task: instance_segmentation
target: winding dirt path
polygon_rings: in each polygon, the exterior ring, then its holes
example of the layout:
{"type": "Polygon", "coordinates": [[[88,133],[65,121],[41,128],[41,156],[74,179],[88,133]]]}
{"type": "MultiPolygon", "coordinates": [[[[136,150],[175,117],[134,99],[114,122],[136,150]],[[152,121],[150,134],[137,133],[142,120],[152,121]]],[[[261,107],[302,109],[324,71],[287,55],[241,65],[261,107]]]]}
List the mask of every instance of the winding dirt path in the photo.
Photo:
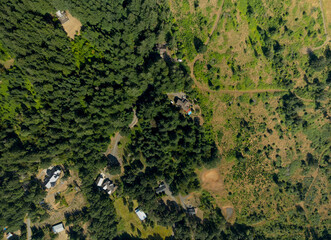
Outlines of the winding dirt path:
{"type": "Polygon", "coordinates": [[[32,238],[31,223],[31,222],[30,218],[27,218],[26,224],[27,222],[26,226],[27,224],[27,240],[31,240],[32,238]]]}
{"type": "Polygon", "coordinates": [[[301,97],[295,93],[294,93],[297,98],[303,101],[308,102],[314,102],[314,100],[310,99],[306,99],[301,97]]]}
{"type": "MultiPolygon", "coordinates": [[[[327,26],[325,17],[323,5],[322,0],[319,0],[321,11],[322,13],[323,25],[326,37],[326,39],[322,45],[309,49],[312,51],[315,51],[320,49],[324,47],[331,42],[331,39],[329,35],[327,30],[327,26]]],[[[306,48],[307,51],[306,51],[308,54],[308,49],[310,48],[306,48]]]]}
{"type": "Polygon", "coordinates": [[[329,44],[329,43],[331,40],[329,36],[326,36],[326,38],[325,42],[321,45],[317,47],[310,49],[313,51],[319,50],[320,49],[324,47],[328,44],[329,44]]]}
{"type": "Polygon", "coordinates": [[[327,29],[325,16],[324,11],[322,0],[319,0],[321,10],[322,14],[323,24],[325,33],[328,37],[328,34],[327,29]]]}
{"type": "Polygon", "coordinates": [[[132,122],[129,124],[129,128],[133,128],[138,122],[138,119],[136,115],[136,111],[134,108],[133,112],[134,114],[132,122]]]}
{"type": "Polygon", "coordinates": [[[318,159],[318,166],[314,173],[312,175],[314,179],[313,180],[308,189],[306,193],[304,201],[305,200],[306,202],[306,199],[310,190],[311,190],[311,188],[313,185],[318,175],[318,174],[320,167],[319,165],[321,160],[324,155],[326,151],[330,149],[331,145],[329,144],[322,152],[318,159]]]}
{"type": "Polygon", "coordinates": [[[219,9],[217,13],[217,14],[214,24],[210,33],[205,43],[205,45],[208,45],[209,42],[218,24],[220,16],[221,15],[224,2],[224,0],[223,0],[219,9]]]}

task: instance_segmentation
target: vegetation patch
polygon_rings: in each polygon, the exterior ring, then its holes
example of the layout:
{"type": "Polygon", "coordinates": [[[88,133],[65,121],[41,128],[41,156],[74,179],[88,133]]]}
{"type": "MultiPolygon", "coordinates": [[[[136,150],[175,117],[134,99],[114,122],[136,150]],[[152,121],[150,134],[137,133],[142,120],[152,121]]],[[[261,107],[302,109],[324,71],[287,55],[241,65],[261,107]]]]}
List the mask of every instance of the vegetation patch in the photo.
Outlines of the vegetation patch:
{"type": "Polygon", "coordinates": [[[172,231],[171,227],[164,227],[156,224],[150,225],[147,219],[145,221],[141,221],[136,214],[134,210],[138,207],[137,201],[128,202],[128,200],[124,198],[119,198],[115,200],[114,205],[117,215],[121,218],[117,226],[119,234],[123,233],[127,233],[131,236],[143,238],[153,237],[155,238],[160,237],[158,238],[164,239],[172,235],[172,231]]]}

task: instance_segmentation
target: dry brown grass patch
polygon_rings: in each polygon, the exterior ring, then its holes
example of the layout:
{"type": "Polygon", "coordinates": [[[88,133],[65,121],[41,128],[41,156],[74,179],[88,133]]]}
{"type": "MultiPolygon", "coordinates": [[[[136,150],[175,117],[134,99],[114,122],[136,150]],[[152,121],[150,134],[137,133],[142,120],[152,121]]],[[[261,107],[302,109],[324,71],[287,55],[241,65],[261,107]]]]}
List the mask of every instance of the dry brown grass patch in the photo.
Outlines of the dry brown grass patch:
{"type": "Polygon", "coordinates": [[[14,65],[15,59],[13,58],[5,61],[0,60],[0,64],[1,64],[7,69],[9,69],[14,65]]]}
{"type": "MultiPolygon", "coordinates": [[[[87,204],[82,192],[77,188],[76,189],[74,181],[79,185],[82,183],[78,176],[78,173],[70,170],[70,176],[67,180],[63,180],[63,171],[61,174],[60,178],[55,186],[47,191],[47,194],[45,198],[45,202],[50,205],[51,210],[47,211],[49,213],[50,217],[44,221],[33,225],[37,226],[41,226],[47,224],[53,225],[64,220],[65,218],[65,213],[80,209],[87,204]],[[64,206],[59,203],[55,203],[55,195],[59,193],[65,198],[66,202],[67,202],[68,206],[64,206]],[[70,190],[68,185],[72,185],[73,186],[70,190]]],[[[37,176],[42,178],[44,174],[45,176],[44,170],[41,170],[37,176]]],[[[65,237],[60,239],[66,239],[65,237]]]]}
{"type": "Polygon", "coordinates": [[[80,34],[80,30],[82,25],[80,21],[76,18],[71,15],[67,9],[66,13],[69,19],[68,21],[63,24],[62,25],[68,36],[73,40],[76,34],[78,35],[80,34]]]}

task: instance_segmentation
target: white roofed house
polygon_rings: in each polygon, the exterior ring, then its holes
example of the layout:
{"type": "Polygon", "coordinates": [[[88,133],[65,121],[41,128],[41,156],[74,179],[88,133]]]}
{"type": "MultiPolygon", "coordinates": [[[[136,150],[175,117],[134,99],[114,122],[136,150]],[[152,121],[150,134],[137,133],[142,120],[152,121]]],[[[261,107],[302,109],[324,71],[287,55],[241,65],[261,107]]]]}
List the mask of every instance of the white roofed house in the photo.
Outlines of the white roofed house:
{"type": "Polygon", "coordinates": [[[9,232],[8,234],[7,232],[6,238],[8,239],[12,239],[12,238],[14,235],[13,234],[9,232]]]}
{"type": "Polygon", "coordinates": [[[117,189],[117,186],[111,180],[107,178],[101,173],[98,177],[95,182],[97,186],[101,189],[105,191],[110,195],[117,189]]]}
{"type": "Polygon", "coordinates": [[[62,170],[57,167],[55,167],[50,171],[51,173],[47,176],[45,178],[44,185],[47,189],[51,189],[49,188],[54,187],[57,181],[60,177],[61,171],[62,170]]]}
{"type": "Polygon", "coordinates": [[[143,211],[138,208],[137,209],[136,207],[135,212],[140,220],[142,221],[146,219],[147,217],[147,216],[143,211]]]}
{"type": "Polygon", "coordinates": [[[59,223],[55,225],[52,226],[52,231],[56,234],[62,232],[64,229],[64,227],[62,223],[63,222],[59,223]]]}

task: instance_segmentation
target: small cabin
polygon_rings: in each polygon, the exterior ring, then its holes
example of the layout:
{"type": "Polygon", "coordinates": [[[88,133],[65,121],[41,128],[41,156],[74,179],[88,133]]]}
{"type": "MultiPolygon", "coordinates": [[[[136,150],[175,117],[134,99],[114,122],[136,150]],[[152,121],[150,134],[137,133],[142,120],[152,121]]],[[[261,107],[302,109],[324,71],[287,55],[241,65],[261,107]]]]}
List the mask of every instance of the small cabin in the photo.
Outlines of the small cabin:
{"type": "Polygon", "coordinates": [[[65,11],[61,11],[59,9],[56,13],[57,18],[58,18],[61,23],[62,24],[63,24],[69,20],[69,19],[65,11]]]}

